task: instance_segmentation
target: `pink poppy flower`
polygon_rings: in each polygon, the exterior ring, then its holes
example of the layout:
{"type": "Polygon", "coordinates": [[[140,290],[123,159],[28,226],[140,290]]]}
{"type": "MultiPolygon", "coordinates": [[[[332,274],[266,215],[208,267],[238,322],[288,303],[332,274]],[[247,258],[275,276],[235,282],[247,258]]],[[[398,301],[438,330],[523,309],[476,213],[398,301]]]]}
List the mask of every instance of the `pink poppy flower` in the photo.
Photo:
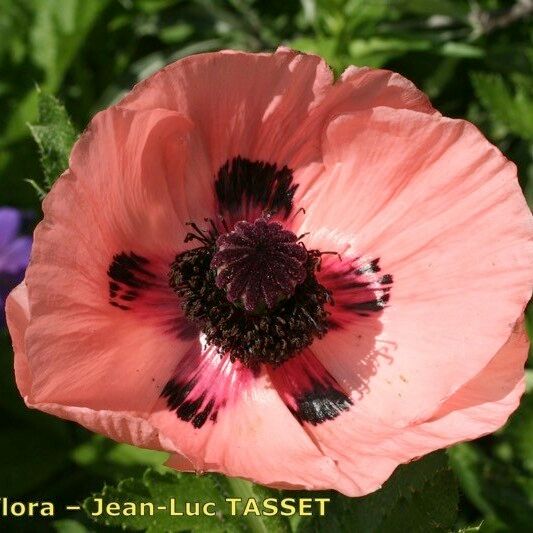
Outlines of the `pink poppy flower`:
{"type": "Polygon", "coordinates": [[[228,52],[192,56],[165,68],[133,89],[120,103],[96,115],[73,149],[69,167],[47,196],[26,279],[8,298],[8,319],[14,345],[17,384],[28,405],[81,424],[116,440],[171,452],[168,465],[181,470],[216,471],[276,487],[317,489],[332,488],[354,497],[378,489],[396,466],[436,449],[492,432],[501,426],[517,406],[524,387],[524,365],[528,345],[521,317],[530,295],[532,280],[532,219],[517,182],[516,168],[467,121],[443,118],[412,83],[390,71],[350,67],[336,83],[322,59],[280,48],[275,54],[228,52]]]}

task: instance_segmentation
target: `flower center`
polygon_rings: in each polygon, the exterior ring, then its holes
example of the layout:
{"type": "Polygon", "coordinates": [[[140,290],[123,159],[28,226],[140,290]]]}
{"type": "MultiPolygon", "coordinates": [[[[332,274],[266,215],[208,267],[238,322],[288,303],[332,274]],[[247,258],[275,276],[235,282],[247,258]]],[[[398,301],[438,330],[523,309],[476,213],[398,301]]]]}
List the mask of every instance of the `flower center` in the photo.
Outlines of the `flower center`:
{"type": "Polygon", "coordinates": [[[217,238],[216,251],[211,262],[211,268],[216,270],[216,286],[225,290],[229,302],[242,304],[246,311],[257,312],[267,309],[272,310],[280,301],[293,296],[296,287],[304,281],[307,276],[306,264],[308,253],[295,234],[284,229],[282,224],[261,218],[252,223],[243,221],[236,224],[234,230],[217,238]]]}
{"type": "Polygon", "coordinates": [[[191,223],[194,232],[187,234],[186,241],[197,240],[203,245],[179,254],[172,265],[169,277],[171,286],[181,298],[182,307],[187,318],[196,323],[205,335],[208,343],[217,346],[222,353],[229,353],[233,360],[238,359],[249,367],[256,367],[262,363],[277,365],[285,361],[312,343],[314,339],[322,337],[328,331],[328,313],[324,306],[331,301],[330,292],[317,281],[315,274],[320,264],[321,252],[306,249],[295,234],[283,228],[281,223],[260,218],[253,222],[239,221],[230,232],[226,226],[223,235],[211,220],[211,228],[205,231],[191,223]]]}

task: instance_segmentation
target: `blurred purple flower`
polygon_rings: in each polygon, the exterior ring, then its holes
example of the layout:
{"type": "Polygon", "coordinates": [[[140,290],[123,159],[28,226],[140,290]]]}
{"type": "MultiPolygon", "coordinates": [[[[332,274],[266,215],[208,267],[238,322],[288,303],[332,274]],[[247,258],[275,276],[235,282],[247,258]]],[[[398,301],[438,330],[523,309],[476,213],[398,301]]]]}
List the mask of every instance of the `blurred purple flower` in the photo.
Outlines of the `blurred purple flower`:
{"type": "Polygon", "coordinates": [[[0,329],[4,327],[5,323],[5,303],[7,296],[12,289],[23,280],[25,270],[28,264],[32,242],[31,236],[19,236],[22,225],[24,216],[21,211],[14,208],[6,207],[0,207],[0,329]]]}

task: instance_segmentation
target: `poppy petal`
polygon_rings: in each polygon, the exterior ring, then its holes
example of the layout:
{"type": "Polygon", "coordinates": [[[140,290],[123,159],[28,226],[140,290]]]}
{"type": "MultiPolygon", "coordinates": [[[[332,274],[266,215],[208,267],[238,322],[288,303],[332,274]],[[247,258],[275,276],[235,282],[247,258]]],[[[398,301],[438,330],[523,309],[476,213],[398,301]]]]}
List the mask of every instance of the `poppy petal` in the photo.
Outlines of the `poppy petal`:
{"type": "Polygon", "coordinates": [[[190,463],[197,472],[215,471],[269,485],[275,485],[285,482],[297,487],[310,489],[331,486],[340,475],[333,461],[323,455],[291,414],[274,389],[267,374],[263,371],[255,374],[238,363],[231,363],[227,355],[222,358],[211,347],[201,353],[191,353],[164,390],[163,395],[150,420],[164,434],[170,437],[181,455],[170,459],[167,464],[173,468],[190,470],[190,463]],[[209,417],[202,414],[210,408],[209,417]]]}
{"type": "Polygon", "coordinates": [[[234,51],[227,51],[193,55],[169,65],[138,85],[118,104],[131,110],[162,109],[177,111],[194,123],[212,164],[211,177],[228,161],[239,156],[249,160],[276,163],[282,167],[288,160],[292,137],[306,117],[310,108],[314,106],[333,82],[333,75],[323,60],[319,56],[301,54],[281,47],[274,53],[261,53],[257,54],[234,51]],[[216,87],[216,97],[212,96],[216,87]]]}
{"type": "Polygon", "coordinates": [[[516,168],[469,123],[411,111],[380,108],[338,118],[329,127],[324,144],[326,172],[314,190],[299,233],[312,232],[305,242],[307,247],[378,258],[381,271],[394,277],[390,298],[380,317],[370,317],[361,328],[361,319],[354,320],[353,325],[333,331],[313,344],[313,350],[337,381],[351,390],[366,390],[359,403],[378,419],[390,424],[404,424],[427,417],[445,399],[480,372],[507,339],[517,318],[522,312],[531,294],[533,251],[531,236],[533,222],[516,177],[516,168]]]}
{"type": "Polygon", "coordinates": [[[26,354],[25,336],[30,318],[30,310],[26,285],[22,283],[12,291],[7,301],[8,319],[15,355],[14,363],[17,386],[28,407],[34,408],[65,419],[75,421],[90,430],[107,436],[117,441],[136,445],[147,448],[172,452],[176,451],[171,441],[167,439],[154,427],[137,413],[130,411],[119,411],[103,409],[96,409],[72,405],[64,405],[57,403],[36,401],[32,393],[32,374],[26,354]]]}
{"type": "Polygon", "coordinates": [[[94,248],[94,255],[106,257],[117,250],[134,250],[145,256],[171,257],[181,248],[188,229],[185,223],[191,219],[189,195],[194,196],[200,184],[189,175],[202,173],[202,160],[199,155],[192,161],[190,151],[194,138],[190,122],[175,112],[160,109],[136,113],[116,107],[111,107],[95,116],[87,129],[76,143],[71,154],[68,171],[55,185],[44,201],[45,218],[39,231],[43,233],[42,225],[48,227],[50,232],[69,231],[78,235],[76,240],[87,247],[94,248]]]}
{"type": "Polygon", "coordinates": [[[310,424],[314,426],[333,420],[351,407],[352,401],[350,397],[309,350],[306,350],[279,366],[269,368],[268,372],[273,384],[290,411],[301,424],[310,424]]]}
{"type": "Polygon", "coordinates": [[[186,231],[187,209],[180,194],[185,164],[179,156],[189,131],[189,123],[175,113],[159,110],[136,113],[116,108],[112,108],[97,115],[75,146],[70,159],[70,168],[57,182],[44,201],[44,219],[38,226],[27,279],[32,319],[27,332],[28,346],[27,359],[33,375],[32,392],[35,401],[59,403],[102,409],[145,410],[157,397],[169,374],[193,340],[191,332],[186,326],[177,298],[167,282],[170,265],[183,243],[186,231]]]}
{"type": "Polygon", "coordinates": [[[280,47],[275,53],[254,54],[229,50],[215,53],[197,54],[171,64],[139,84],[119,103],[119,107],[134,110],[166,109],[180,113],[194,124],[198,138],[197,151],[208,162],[205,174],[196,174],[197,181],[207,190],[215,184],[215,191],[204,195],[201,203],[216,193],[223,214],[232,222],[243,219],[254,220],[262,210],[271,210],[273,206],[265,200],[258,210],[233,212],[228,208],[239,202],[253,200],[253,190],[258,190],[264,199],[277,195],[289,200],[293,193],[292,174],[299,169],[299,182],[306,183],[316,177],[313,170],[320,158],[320,140],[324,126],[334,117],[343,113],[380,106],[413,109],[428,113],[436,113],[426,96],[409,81],[391,71],[350,67],[334,85],[332,72],[320,57],[280,47]],[[217,91],[217,98],[212,97],[213,86],[217,91]]]}
{"type": "Polygon", "coordinates": [[[391,421],[368,411],[361,401],[361,393],[353,391],[351,397],[353,405],[333,419],[317,425],[306,424],[306,428],[324,454],[334,459],[344,477],[339,478],[336,489],[349,496],[361,496],[378,489],[398,465],[419,457],[436,449],[443,448],[462,441],[474,439],[494,431],[502,426],[518,405],[519,399],[524,390],[524,364],[526,360],[529,343],[521,320],[517,325],[508,341],[480,373],[458,390],[425,418],[405,425],[402,420],[391,421]]]}

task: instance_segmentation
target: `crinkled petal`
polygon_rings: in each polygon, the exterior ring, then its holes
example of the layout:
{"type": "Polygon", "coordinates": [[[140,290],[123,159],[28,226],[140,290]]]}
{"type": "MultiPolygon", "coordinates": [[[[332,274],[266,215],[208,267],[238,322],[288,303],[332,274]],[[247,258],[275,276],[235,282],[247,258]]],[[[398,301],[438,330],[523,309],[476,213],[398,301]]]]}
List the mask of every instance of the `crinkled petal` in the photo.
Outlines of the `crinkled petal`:
{"type": "Polygon", "coordinates": [[[333,331],[312,346],[326,368],[349,390],[365,390],[358,404],[384,423],[401,427],[427,416],[484,368],[508,337],[531,294],[533,252],[532,219],[518,184],[515,167],[469,123],[410,111],[379,108],[338,118],[328,129],[324,146],[326,170],[321,182],[304,197],[302,204],[308,206],[300,233],[311,231],[306,246],[378,259],[382,273],[391,274],[390,299],[379,317],[371,317],[364,323],[354,314],[353,324],[333,331]],[[361,369],[363,358],[369,363],[361,369]]]}
{"type": "Polygon", "coordinates": [[[399,74],[388,70],[350,66],[343,73],[341,77],[322,104],[322,109],[327,109],[336,116],[350,112],[381,107],[387,107],[397,109],[407,109],[430,114],[440,115],[432,106],[427,96],[410,81],[399,74]]]}
{"type": "MultiPolygon", "coordinates": [[[[416,427],[412,428],[413,440],[423,449],[446,445],[450,443],[473,439],[493,432],[503,426],[510,415],[518,407],[520,398],[525,389],[524,366],[528,356],[529,342],[522,317],[517,323],[510,338],[484,369],[448,398],[428,420],[416,427]]],[[[408,432],[406,440],[410,437],[408,432]]]]}
{"type": "MultiPolygon", "coordinates": [[[[435,113],[426,96],[410,82],[396,73],[380,70],[349,68],[338,82],[334,83],[332,73],[320,57],[301,53],[281,47],[274,53],[254,54],[230,51],[193,55],[169,65],[138,85],[119,103],[119,107],[134,110],[167,109],[183,115],[194,125],[196,138],[195,153],[207,162],[202,173],[197,173],[196,178],[205,194],[196,204],[209,203],[211,198],[217,198],[220,212],[232,223],[244,219],[255,220],[263,211],[286,210],[265,200],[281,189],[285,198],[290,198],[292,178],[286,188],[264,183],[265,171],[252,165],[274,164],[280,181],[287,165],[289,175],[294,172],[294,182],[302,191],[319,178],[318,171],[322,166],[320,144],[323,128],[335,117],[344,113],[381,106],[412,109],[427,113],[435,113]],[[253,191],[262,198],[257,209],[250,201],[253,191]],[[231,200],[244,204],[236,212],[231,200]],[[242,182],[247,180],[256,184],[246,187],[242,182]],[[229,182],[219,177],[229,173],[229,182]]],[[[201,216],[211,216],[209,207],[201,216]]]]}
{"type": "MultiPolygon", "coordinates": [[[[94,277],[83,281],[77,275],[80,269],[64,261],[60,270],[49,264],[33,263],[33,274],[27,278],[32,319],[26,334],[28,363],[34,377],[32,384],[32,398],[39,403],[49,402],[89,407],[95,409],[133,410],[138,411],[148,410],[159,394],[173,368],[194,341],[194,332],[190,332],[172,292],[160,282],[145,289],[130,291],[129,286],[118,284],[117,292],[110,291],[106,271],[92,273],[94,277]],[[46,298],[51,286],[54,291],[51,297],[46,298]],[[130,294],[135,295],[133,301],[125,300],[130,294]]],[[[164,270],[158,267],[155,274],[159,280],[164,280],[164,270]]]]}
{"type": "Polygon", "coordinates": [[[99,114],[75,146],[70,159],[70,168],[57,182],[44,201],[44,219],[37,228],[31,263],[26,276],[32,318],[27,331],[27,360],[33,376],[31,400],[38,403],[54,403],[106,410],[146,411],[156,399],[169,374],[193,340],[182,315],[177,298],[168,285],[169,266],[184,243],[186,208],[179,202],[185,164],[180,157],[183,139],[189,130],[189,123],[176,113],[158,110],[137,113],[112,108],[99,114]]]}
{"type": "Polygon", "coordinates": [[[361,401],[361,395],[356,390],[352,394],[353,405],[333,419],[317,425],[305,424],[305,428],[310,434],[324,454],[334,459],[342,475],[334,488],[349,496],[361,496],[380,488],[397,466],[430,452],[459,442],[474,439],[499,429],[518,406],[519,399],[524,390],[524,368],[529,344],[522,321],[517,325],[508,341],[480,373],[466,383],[425,419],[414,421],[404,428],[384,417],[379,417],[368,411],[361,401]]]}
{"type": "Polygon", "coordinates": [[[167,464],[176,469],[191,470],[191,466],[198,472],[215,471],[269,485],[289,485],[295,488],[315,489],[335,486],[339,474],[333,461],[323,455],[288,410],[273,387],[267,373],[254,373],[237,362],[231,363],[228,356],[221,358],[214,348],[209,348],[200,353],[189,353],[165,389],[164,394],[149,421],[163,433],[171,438],[176,448],[180,450],[180,456],[171,458],[167,464]]]}
{"type": "Polygon", "coordinates": [[[104,409],[94,409],[80,406],[36,401],[32,393],[32,375],[26,354],[26,345],[25,338],[30,318],[30,310],[26,285],[22,282],[10,295],[7,302],[8,314],[8,319],[15,355],[14,363],[17,386],[28,407],[34,408],[62,418],[74,421],[90,430],[107,436],[117,441],[153,449],[175,452],[176,450],[171,441],[167,439],[145,419],[137,413],[129,411],[116,411],[104,409]]]}
{"type": "Polygon", "coordinates": [[[239,156],[253,160],[269,161],[283,165],[289,160],[288,149],[291,145],[291,139],[309,112],[332,83],[332,74],[321,58],[281,48],[277,52],[256,54],[232,51],[193,55],[169,65],[135,87],[133,91],[118,104],[129,109],[142,110],[160,108],[177,111],[185,116],[197,127],[212,165],[212,173],[216,171],[227,161],[239,156]]]}
{"type": "Polygon", "coordinates": [[[96,247],[95,254],[101,256],[110,249],[138,250],[143,254],[167,257],[183,246],[183,239],[187,230],[185,223],[191,219],[186,195],[195,195],[200,183],[189,174],[201,173],[201,157],[193,158],[191,153],[192,127],[189,121],[175,112],[159,109],[138,112],[112,107],[94,116],[88,128],[75,145],[71,154],[69,171],[60,178],[44,202],[45,218],[37,233],[37,239],[44,231],[42,226],[64,227],[63,231],[77,231],[79,242],[96,247]]]}
{"type": "Polygon", "coordinates": [[[169,65],[138,85],[119,103],[120,107],[137,110],[166,109],[179,112],[194,124],[203,153],[210,165],[208,176],[197,177],[208,187],[224,164],[238,157],[250,160],[273,163],[280,169],[285,165],[298,173],[298,181],[304,186],[316,179],[315,165],[320,165],[320,139],[325,125],[333,118],[341,114],[381,106],[410,109],[426,113],[436,113],[426,96],[409,81],[398,74],[389,71],[350,67],[338,82],[334,83],[332,73],[320,57],[280,47],[275,53],[252,54],[243,52],[229,51],[193,55],[169,65]]]}
{"type": "Polygon", "coordinates": [[[291,162],[296,171],[295,178],[299,185],[299,195],[317,180],[321,180],[322,163],[321,158],[315,155],[320,152],[321,135],[330,122],[340,115],[381,107],[388,107],[394,109],[407,109],[429,114],[440,115],[432,106],[427,96],[410,81],[398,74],[387,70],[349,66],[338,81],[333,84],[313,108],[291,141],[293,146],[302,146],[300,150],[296,151],[291,162]]]}

